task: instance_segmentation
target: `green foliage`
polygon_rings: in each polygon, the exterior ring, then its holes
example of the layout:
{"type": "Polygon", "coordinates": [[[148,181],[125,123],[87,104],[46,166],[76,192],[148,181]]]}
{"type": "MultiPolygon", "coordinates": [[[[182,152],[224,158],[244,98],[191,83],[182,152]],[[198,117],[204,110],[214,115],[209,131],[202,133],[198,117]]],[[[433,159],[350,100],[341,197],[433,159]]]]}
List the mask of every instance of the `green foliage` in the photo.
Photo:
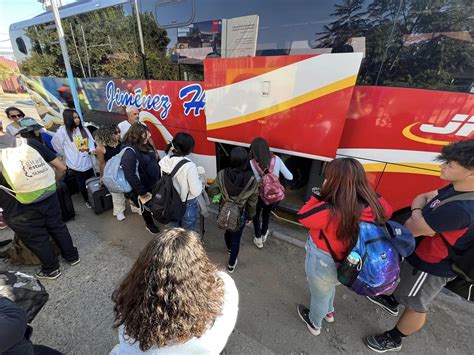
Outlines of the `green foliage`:
{"type": "Polygon", "coordinates": [[[19,74],[18,71],[14,70],[7,66],[2,63],[0,63],[0,81],[9,79],[12,75],[19,74]]]}

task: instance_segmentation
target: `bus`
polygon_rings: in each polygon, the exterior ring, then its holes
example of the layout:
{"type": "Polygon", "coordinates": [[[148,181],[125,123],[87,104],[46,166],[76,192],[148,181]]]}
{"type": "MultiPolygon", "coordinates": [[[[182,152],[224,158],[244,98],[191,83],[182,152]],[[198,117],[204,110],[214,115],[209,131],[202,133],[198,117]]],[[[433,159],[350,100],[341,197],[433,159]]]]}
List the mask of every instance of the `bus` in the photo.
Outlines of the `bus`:
{"type": "MultiPolygon", "coordinates": [[[[286,181],[287,195],[279,208],[295,212],[323,181],[325,163],[337,157],[353,157],[361,161],[375,189],[389,201],[400,216],[406,214],[414,197],[419,193],[441,187],[437,157],[442,146],[454,141],[474,138],[474,2],[467,0],[430,1],[426,0],[387,1],[371,0],[259,0],[86,0],[73,3],[59,8],[84,121],[94,126],[123,120],[126,105],[135,105],[141,109],[140,120],[146,123],[159,150],[179,131],[191,133],[197,142],[192,159],[204,168],[211,181],[219,169],[227,166],[230,149],[235,145],[246,146],[257,136],[265,137],[275,153],[280,155],[294,175],[293,181],[286,181]]],[[[46,12],[34,18],[10,25],[10,37],[25,88],[31,95],[46,128],[53,131],[62,123],[62,111],[72,104],[64,95],[68,89],[65,70],[52,13],[46,12]]]]}

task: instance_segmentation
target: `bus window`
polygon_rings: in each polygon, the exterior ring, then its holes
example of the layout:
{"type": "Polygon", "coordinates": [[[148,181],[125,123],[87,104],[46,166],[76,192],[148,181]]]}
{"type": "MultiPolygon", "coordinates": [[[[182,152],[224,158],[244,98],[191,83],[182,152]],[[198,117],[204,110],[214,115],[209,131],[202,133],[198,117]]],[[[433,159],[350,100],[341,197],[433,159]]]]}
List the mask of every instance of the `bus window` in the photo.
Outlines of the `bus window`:
{"type": "Polygon", "coordinates": [[[24,41],[21,37],[17,37],[15,41],[17,45],[19,51],[24,54],[28,54],[26,46],[24,41]]]}
{"type": "Polygon", "coordinates": [[[157,23],[163,28],[174,27],[187,24],[191,22],[194,14],[194,0],[157,0],[155,7],[155,15],[157,23]]]}

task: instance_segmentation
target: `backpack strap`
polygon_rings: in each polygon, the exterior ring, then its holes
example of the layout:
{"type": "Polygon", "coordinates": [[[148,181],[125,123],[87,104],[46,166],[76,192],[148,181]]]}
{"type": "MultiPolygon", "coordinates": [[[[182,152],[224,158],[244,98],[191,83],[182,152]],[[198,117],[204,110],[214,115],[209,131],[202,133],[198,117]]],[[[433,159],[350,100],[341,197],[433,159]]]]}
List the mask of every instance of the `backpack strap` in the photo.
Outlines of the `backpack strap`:
{"type": "Polygon", "coordinates": [[[183,158],[174,168],[168,175],[172,178],[174,177],[181,167],[185,164],[190,162],[190,160],[183,158]]]}
{"type": "Polygon", "coordinates": [[[251,163],[252,164],[259,175],[261,177],[263,177],[265,174],[261,168],[258,163],[255,159],[253,159],[250,161],[251,163]]]}
{"type": "Polygon", "coordinates": [[[273,174],[274,169],[276,162],[276,158],[274,154],[272,154],[272,155],[269,168],[268,169],[268,173],[272,173],[273,174]]]}
{"type": "Polygon", "coordinates": [[[443,205],[453,201],[474,201],[474,191],[470,191],[472,192],[467,192],[455,195],[443,200],[437,205],[432,209],[434,210],[442,206],[443,205]]]}
{"type": "Polygon", "coordinates": [[[336,254],[330,244],[327,238],[321,228],[320,232],[319,239],[324,239],[326,245],[332,257],[335,262],[340,262],[343,260],[338,259],[337,255],[336,254]]]}

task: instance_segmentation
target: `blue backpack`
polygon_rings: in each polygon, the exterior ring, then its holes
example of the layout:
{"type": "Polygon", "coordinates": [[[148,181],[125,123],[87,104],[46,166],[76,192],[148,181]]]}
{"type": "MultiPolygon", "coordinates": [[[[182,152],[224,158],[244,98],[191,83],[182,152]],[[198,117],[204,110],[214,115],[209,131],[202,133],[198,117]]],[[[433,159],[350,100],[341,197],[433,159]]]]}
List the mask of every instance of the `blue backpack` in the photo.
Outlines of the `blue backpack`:
{"type": "MultiPolygon", "coordinates": [[[[115,193],[128,193],[132,191],[132,189],[126,178],[121,164],[121,160],[123,155],[128,148],[134,151],[132,147],[124,147],[118,154],[114,156],[107,162],[105,166],[102,180],[104,184],[110,192],[115,193]]],[[[137,172],[138,170],[138,160],[137,162],[137,172]]]]}
{"type": "MultiPolygon", "coordinates": [[[[409,255],[415,250],[415,241],[409,230],[405,227],[394,221],[389,221],[384,225],[378,225],[374,223],[366,222],[360,222],[358,240],[348,254],[355,251],[361,258],[361,262],[358,268],[359,272],[354,282],[348,287],[359,295],[368,296],[376,296],[382,294],[390,294],[395,289],[399,282],[400,270],[399,263],[401,258],[409,255]]],[[[338,261],[324,234],[322,234],[335,261],[338,261]]]]}

